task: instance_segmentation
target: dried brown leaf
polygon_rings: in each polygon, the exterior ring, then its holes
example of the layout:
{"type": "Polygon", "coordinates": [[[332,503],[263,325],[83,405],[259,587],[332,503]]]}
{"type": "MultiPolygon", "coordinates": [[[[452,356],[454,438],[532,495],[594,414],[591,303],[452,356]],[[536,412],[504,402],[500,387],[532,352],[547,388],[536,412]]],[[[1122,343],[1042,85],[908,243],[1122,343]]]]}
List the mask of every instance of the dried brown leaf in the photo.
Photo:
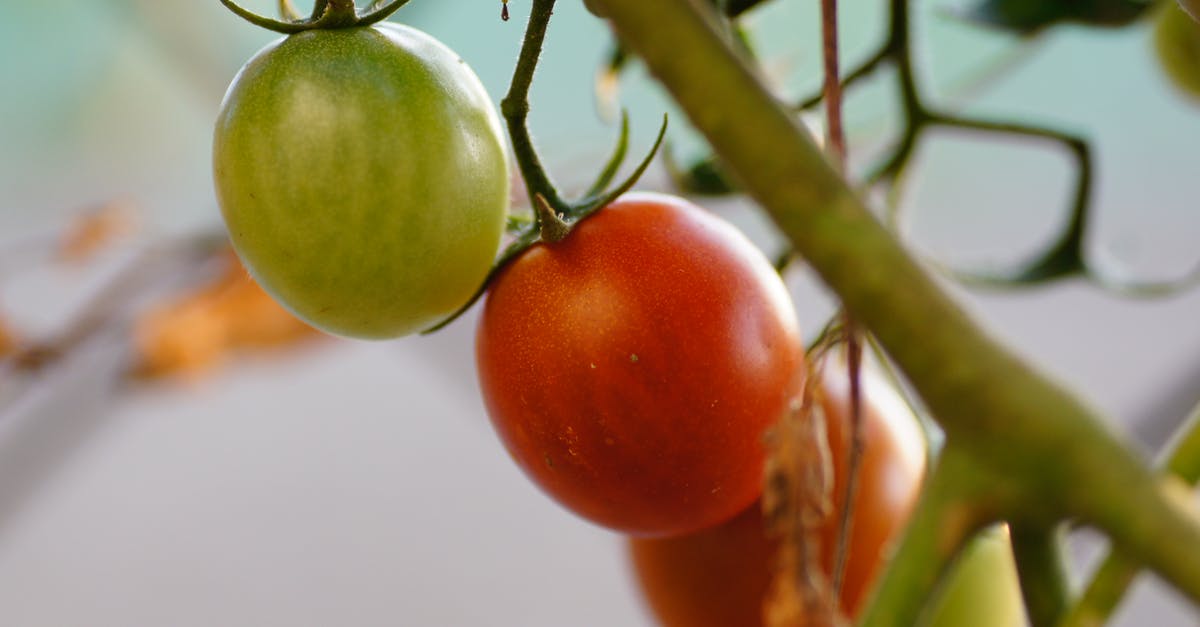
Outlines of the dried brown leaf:
{"type": "Polygon", "coordinates": [[[769,533],[778,540],[780,549],[776,557],[774,578],[765,606],[765,623],[772,627],[831,627],[837,623],[836,601],[822,568],[820,559],[821,531],[832,509],[830,498],[833,484],[833,469],[823,414],[814,398],[813,385],[807,385],[801,398],[775,428],[769,438],[769,454],[763,503],[769,533]]]}

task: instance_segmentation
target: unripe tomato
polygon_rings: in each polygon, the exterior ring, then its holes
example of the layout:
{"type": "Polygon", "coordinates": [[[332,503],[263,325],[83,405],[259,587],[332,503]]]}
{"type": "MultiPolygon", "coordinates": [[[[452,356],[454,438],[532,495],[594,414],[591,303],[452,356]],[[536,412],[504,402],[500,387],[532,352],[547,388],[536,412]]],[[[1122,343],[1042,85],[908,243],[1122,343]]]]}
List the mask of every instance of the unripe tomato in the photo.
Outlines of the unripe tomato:
{"type": "Polygon", "coordinates": [[[932,613],[927,623],[928,627],[1023,627],[1028,624],[1007,526],[999,525],[984,531],[970,542],[947,575],[947,580],[932,601],[932,613]]]}
{"type": "MultiPolygon", "coordinates": [[[[771,577],[775,544],[767,536],[758,503],[728,523],[687,536],[630,540],[629,546],[636,575],[646,600],[660,622],[667,627],[752,627],[762,624],[762,610],[771,577]]],[[[863,449],[846,570],[839,601],[842,610],[852,616],[858,613],[875,578],[880,574],[887,545],[897,540],[916,501],[925,467],[925,445],[915,418],[895,392],[872,371],[863,370],[863,449]]],[[[842,363],[833,361],[822,370],[820,401],[826,417],[835,476],[832,513],[821,529],[819,551],[827,578],[832,572],[847,466],[846,456],[849,433],[849,386],[842,363]]]]}
{"type": "Polygon", "coordinates": [[[1200,99],[1200,23],[1190,18],[1180,7],[1170,3],[1165,3],[1158,11],[1155,24],[1154,37],[1155,47],[1160,65],[1176,87],[1191,97],[1200,99]]]}
{"type": "Polygon", "coordinates": [[[495,109],[478,79],[456,54],[431,37],[407,26],[383,24],[371,27],[305,31],[266,46],[241,69],[227,93],[216,126],[214,145],[215,188],[236,252],[261,286],[301,318],[330,333],[363,338],[395,337],[427,328],[455,311],[469,299],[490,269],[504,226],[509,185],[505,144],[495,109]]]}
{"type": "Polygon", "coordinates": [[[498,435],[525,473],[563,506],[596,523],[628,533],[654,535],[693,531],[731,518],[755,500],[761,491],[765,430],[783,416],[804,378],[804,358],[794,310],[786,289],[766,258],[737,229],[682,199],[655,193],[626,196],[578,224],[563,242],[533,246],[502,271],[490,289],[478,327],[476,355],[484,401],[498,435]]]}

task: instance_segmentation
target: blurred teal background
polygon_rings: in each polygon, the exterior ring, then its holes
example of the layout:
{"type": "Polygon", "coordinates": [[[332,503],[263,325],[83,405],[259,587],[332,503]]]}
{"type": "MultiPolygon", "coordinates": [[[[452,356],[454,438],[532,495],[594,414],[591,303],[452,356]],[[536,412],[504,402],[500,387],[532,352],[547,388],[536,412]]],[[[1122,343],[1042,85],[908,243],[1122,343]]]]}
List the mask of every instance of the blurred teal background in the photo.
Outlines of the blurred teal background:
{"type": "MultiPolygon", "coordinates": [[[[470,316],[437,336],[383,344],[335,343],[287,363],[242,363],[199,389],[112,390],[96,378],[114,370],[113,343],[94,348],[0,424],[0,617],[2,625],[427,625],[600,626],[645,624],[616,539],[561,512],[525,482],[491,436],[474,386],[470,316]]],[[[241,64],[275,36],[244,23],[213,0],[3,0],[0,4],[0,244],[60,226],[83,208],[117,197],[130,197],[141,210],[147,240],[219,226],[210,173],[211,126],[226,86],[241,64]]],[[[1200,104],[1174,92],[1156,66],[1146,24],[1111,32],[1065,27],[1030,44],[1026,59],[968,99],[964,85],[984,68],[1019,51],[1021,41],[952,19],[950,2],[919,2],[920,79],[938,103],[986,117],[1044,124],[1091,137],[1096,156],[1095,217],[1088,253],[1114,275],[1154,280],[1182,276],[1200,261],[1200,104]]],[[[1150,301],[1124,300],[1077,281],[1018,293],[959,293],[999,335],[1089,398],[1147,444],[1156,444],[1200,392],[1200,299],[1196,292],[1150,301]]],[[[944,132],[926,136],[903,199],[917,250],[970,267],[1012,264],[1048,241],[1064,219],[1073,171],[1064,152],[1036,142],[944,132]]],[[[531,128],[556,176],[569,188],[587,180],[611,145],[616,127],[598,116],[592,92],[594,73],[609,44],[606,27],[573,1],[561,1],[532,93],[531,128]]],[[[513,20],[500,22],[498,0],[415,0],[393,18],[427,30],[464,56],[497,102],[506,89],[529,6],[512,0],[513,20]]],[[[788,99],[818,86],[817,3],[777,0],[747,21],[759,38],[767,76],[788,99]]],[[[33,328],[52,327],[78,298],[68,288],[87,283],[0,268],[0,310],[33,328]]],[[[895,131],[892,74],[885,71],[850,94],[847,109],[856,168],[868,164],[895,131]]],[[[704,149],[656,86],[635,66],[622,81],[622,102],[631,112],[634,152],[647,148],[663,111],[673,113],[670,136],[685,156],[704,149]]],[[[883,1],[842,0],[846,65],[865,57],[883,34],[883,1]]],[[[1123,616],[1124,624],[1191,624],[1187,608],[1159,589],[1145,589],[1123,616]]],[[[768,224],[743,201],[709,203],[771,252],[779,242],[768,224]]],[[[791,281],[807,332],[818,330],[829,299],[808,276],[791,281]]],[[[654,171],[644,185],[665,188],[662,171],[654,171]]],[[[268,14],[275,4],[260,0],[245,5],[268,14]]]]}

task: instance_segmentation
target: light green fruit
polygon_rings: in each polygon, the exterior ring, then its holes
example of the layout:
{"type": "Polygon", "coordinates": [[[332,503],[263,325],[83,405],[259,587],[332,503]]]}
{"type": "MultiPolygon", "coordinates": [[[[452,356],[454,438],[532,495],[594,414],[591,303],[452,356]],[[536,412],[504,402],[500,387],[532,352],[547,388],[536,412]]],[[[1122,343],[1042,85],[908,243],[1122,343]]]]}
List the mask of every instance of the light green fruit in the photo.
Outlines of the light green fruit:
{"type": "Polygon", "coordinates": [[[457,55],[429,35],[403,25],[383,24],[371,27],[305,31],[266,46],[238,73],[225,98],[215,129],[214,170],[217,195],[234,247],[251,273],[264,288],[299,317],[330,333],[361,338],[389,338],[420,331],[446,318],[468,300],[489,272],[502,235],[508,200],[509,182],[505,143],[494,107],[477,77],[457,55]]]}
{"type": "Polygon", "coordinates": [[[947,581],[933,602],[931,620],[926,624],[931,627],[1024,627],[1027,623],[1007,526],[1000,525],[987,530],[975,538],[952,567],[947,581]]]}
{"type": "MultiPolygon", "coordinates": [[[[1179,7],[1167,2],[1157,13],[1154,34],[1155,49],[1161,66],[1173,84],[1180,90],[1193,98],[1200,99],[1200,23],[1194,20],[1179,7]]],[[[1200,0],[1188,0],[1192,5],[1193,12],[1200,4],[1200,0]]]]}

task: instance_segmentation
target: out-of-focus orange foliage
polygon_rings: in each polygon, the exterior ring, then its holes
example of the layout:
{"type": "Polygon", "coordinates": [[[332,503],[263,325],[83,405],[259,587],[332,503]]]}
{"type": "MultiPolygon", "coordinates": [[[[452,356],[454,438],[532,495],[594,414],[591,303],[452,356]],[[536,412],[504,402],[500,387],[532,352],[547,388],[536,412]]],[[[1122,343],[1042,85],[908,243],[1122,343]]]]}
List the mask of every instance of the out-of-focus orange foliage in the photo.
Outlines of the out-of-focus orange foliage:
{"type": "Polygon", "coordinates": [[[228,269],[213,281],[192,292],[153,308],[141,316],[135,324],[134,339],[139,361],[136,372],[141,378],[158,378],[172,375],[199,376],[219,365],[232,352],[287,347],[309,338],[319,337],[319,333],[290,314],[261,289],[246,272],[230,250],[227,255],[228,269]]]}
{"type": "Polygon", "coordinates": [[[0,358],[6,357],[13,352],[16,346],[17,342],[6,321],[0,316],[0,358]]]}
{"type": "Polygon", "coordinates": [[[135,229],[136,221],[134,207],[128,201],[114,200],[81,214],[65,232],[59,242],[56,257],[61,261],[69,263],[79,263],[85,261],[114,239],[131,232],[135,229]]]}

